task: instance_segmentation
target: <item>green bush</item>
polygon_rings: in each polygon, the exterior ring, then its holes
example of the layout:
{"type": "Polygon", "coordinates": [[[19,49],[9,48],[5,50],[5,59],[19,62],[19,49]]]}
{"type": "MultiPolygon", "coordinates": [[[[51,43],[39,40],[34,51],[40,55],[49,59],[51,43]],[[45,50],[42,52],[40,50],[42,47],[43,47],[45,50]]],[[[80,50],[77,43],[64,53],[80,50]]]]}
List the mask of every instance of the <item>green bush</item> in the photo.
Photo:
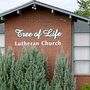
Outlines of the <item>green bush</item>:
{"type": "Polygon", "coordinates": [[[12,48],[8,49],[6,54],[1,56],[0,57],[0,90],[14,90],[14,83],[13,79],[14,69],[14,63],[15,59],[12,49],[10,49],[12,48]]]}
{"type": "MultiPolygon", "coordinates": [[[[56,66],[54,71],[54,75],[51,84],[47,79],[48,66],[47,61],[44,55],[39,51],[35,48],[34,47],[30,48],[23,48],[22,51],[21,55],[18,58],[17,56],[18,60],[15,59],[13,51],[11,48],[6,51],[8,52],[4,55],[1,55],[0,53],[0,90],[75,90],[75,80],[73,75],[72,74],[68,60],[67,56],[63,53],[59,54],[56,61],[56,66]]],[[[87,90],[89,89],[84,89],[87,90]]]]}
{"type": "Polygon", "coordinates": [[[85,83],[81,90],[90,90],[90,85],[86,83],[86,85],[85,83]]]}
{"type": "Polygon", "coordinates": [[[0,53],[0,90],[46,90],[47,85],[49,88],[49,84],[47,78],[47,73],[46,75],[47,71],[46,73],[47,66],[46,57],[45,59],[44,55],[35,48],[25,48],[22,50],[21,57],[20,55],[19,60],[15,60],[15,59],[12,49],[7,50],[7,53],[4,55],[2,56],[0,53]]]}
{"type": "Polygon", "coordinates": [[[76,90],[75,81],[74,75],[72,75],[72,74],[69,63],[68,61],[69,61],[67,56],[65,55],[63,51],[60,53],[60,56],[59,54],[56,60],[56,64],[54,72],[54,77],[53,75],[52,83],[51,84],[53,89],[51,90],[76,90]]]}
{"type": "Polygon", "coordinates": [[[14,79],[15,85],[17,89],[18,90],[45,90],[46,84],[48,83],[46,73],[46,65],[47,67],[46,63],[47,65],[46,59],[42,53],[40,52],[35,48],[24,48],[22,51],[21,55],[18,61],[16,62],[14,76],[15,78],[14,79]]]}

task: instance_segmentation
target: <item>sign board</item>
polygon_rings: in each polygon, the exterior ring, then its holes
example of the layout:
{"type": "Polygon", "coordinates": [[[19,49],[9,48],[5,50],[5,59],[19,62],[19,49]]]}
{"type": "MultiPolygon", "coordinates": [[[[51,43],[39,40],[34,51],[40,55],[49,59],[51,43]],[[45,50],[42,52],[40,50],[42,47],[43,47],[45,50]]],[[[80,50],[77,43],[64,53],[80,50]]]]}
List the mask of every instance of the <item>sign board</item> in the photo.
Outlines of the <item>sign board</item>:
{"type": "MultiPolygon", "coordinates": [[[[34,38],[38,40],[42,38],[42,37],[49,38],[50,38],[54,40],[59,38],[63,35],[61,31],[60,33],[60,30],[56,29],[52,29],[44,30],[40,29],[35,32],[33,32],[29,31],[31,32],[27,32],[23,29],[16,29],[15,32],[17,37],[20,38],[34,38]]],[[[46,39],[47,40],[37,41],[30,41],[28,42],[24,40],[25,41],[19,41],[21,42],[15,41],[15,46],[40,46],[38,45],[47,46],[53,46],[53,45],[57,46],[61,45],[61,42],[59,40],[55,41],[49,41],[46,39]]]]}

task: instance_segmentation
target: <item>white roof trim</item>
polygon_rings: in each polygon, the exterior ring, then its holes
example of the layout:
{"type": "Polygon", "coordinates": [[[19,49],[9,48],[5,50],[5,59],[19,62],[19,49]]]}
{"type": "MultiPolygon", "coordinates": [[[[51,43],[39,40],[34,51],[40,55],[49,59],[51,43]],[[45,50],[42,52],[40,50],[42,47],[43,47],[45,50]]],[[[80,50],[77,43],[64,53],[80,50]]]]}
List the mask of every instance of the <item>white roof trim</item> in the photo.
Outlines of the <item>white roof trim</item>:
{"type": "Polygon", "coordinates": [[[77,18],[78,19],[80,19],[88,22],[89,20],[90,22],[90,19],[85,17],[83,17],[73,13],[73,12],[68,11],[60,8],[49,5],[38,1],[32,0],[34,1],[31,1],[18,7],[14,8],[0,14],[0,17],[2,17],[14,12],[18,10],[20,10],[29,6],[33,5],[34,4],[42,6],[48,8],[52,9],[56,11],[61,12],[65,14],[70,15],[77,18]]]}

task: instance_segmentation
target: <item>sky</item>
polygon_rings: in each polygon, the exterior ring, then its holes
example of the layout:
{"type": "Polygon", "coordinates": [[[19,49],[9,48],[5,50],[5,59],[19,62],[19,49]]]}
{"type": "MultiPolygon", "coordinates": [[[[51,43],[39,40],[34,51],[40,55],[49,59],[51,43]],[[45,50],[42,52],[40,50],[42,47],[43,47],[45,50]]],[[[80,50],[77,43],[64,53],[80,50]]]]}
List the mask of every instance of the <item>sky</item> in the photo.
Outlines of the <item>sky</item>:
{"type": "MultiPolygon", "coordinates": [[[[70,11],[74,12],[74,11],[78,9],[78,7],[77,0],[36,0],[47,4],[48,4],[52,5],[56,7],[57,7],[70,11]]],[[[0,0],[0,13],[2,13],[8,10],[15,8],[24,4],[31,1],[32,0],[0,0]]]]}

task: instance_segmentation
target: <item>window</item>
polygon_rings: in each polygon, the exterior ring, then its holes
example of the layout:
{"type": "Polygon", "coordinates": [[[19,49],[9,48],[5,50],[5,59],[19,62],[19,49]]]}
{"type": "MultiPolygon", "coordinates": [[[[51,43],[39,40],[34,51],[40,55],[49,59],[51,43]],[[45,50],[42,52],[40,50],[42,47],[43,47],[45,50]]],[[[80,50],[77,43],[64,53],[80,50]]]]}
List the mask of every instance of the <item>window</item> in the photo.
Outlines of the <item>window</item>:
{"type": "Polygon", "coordinates": [[[6,24],[2,23],[0,25],[0,50],[3,55],[5,51],[5,25],[6,24]]]}
{"type": "Polygon", "coordinates": [[[78,21],[74,22],[73,37],[73,57],[72,58],[73,62],[73,66],[74,74],[77,75],[90,75],[90,25],[88,23],[81,20],[76,20],[78,21]]]}
{"type": "Polygon", "coordinates": [[[74,60],[74,73],[77,74],[81,74],[79,75],[83,74],[82,75],[86,74],[84,75],[89,74],[90,74],[90,33],[89,32],[87,33],[88,32],[84,33],[80,32],[78,33],[74,33],[74,47],[73,45],[74,49],[73,47],[74,53],[74,58],[73,56],[74,60]]]}
{"type": "Polygon", "coordinates": [[[90,63],[87,61],[75,61],[75,74],[78,75],[85,75],[90,73],[90,68],[89,70],[90,66],[90,63]]]}

